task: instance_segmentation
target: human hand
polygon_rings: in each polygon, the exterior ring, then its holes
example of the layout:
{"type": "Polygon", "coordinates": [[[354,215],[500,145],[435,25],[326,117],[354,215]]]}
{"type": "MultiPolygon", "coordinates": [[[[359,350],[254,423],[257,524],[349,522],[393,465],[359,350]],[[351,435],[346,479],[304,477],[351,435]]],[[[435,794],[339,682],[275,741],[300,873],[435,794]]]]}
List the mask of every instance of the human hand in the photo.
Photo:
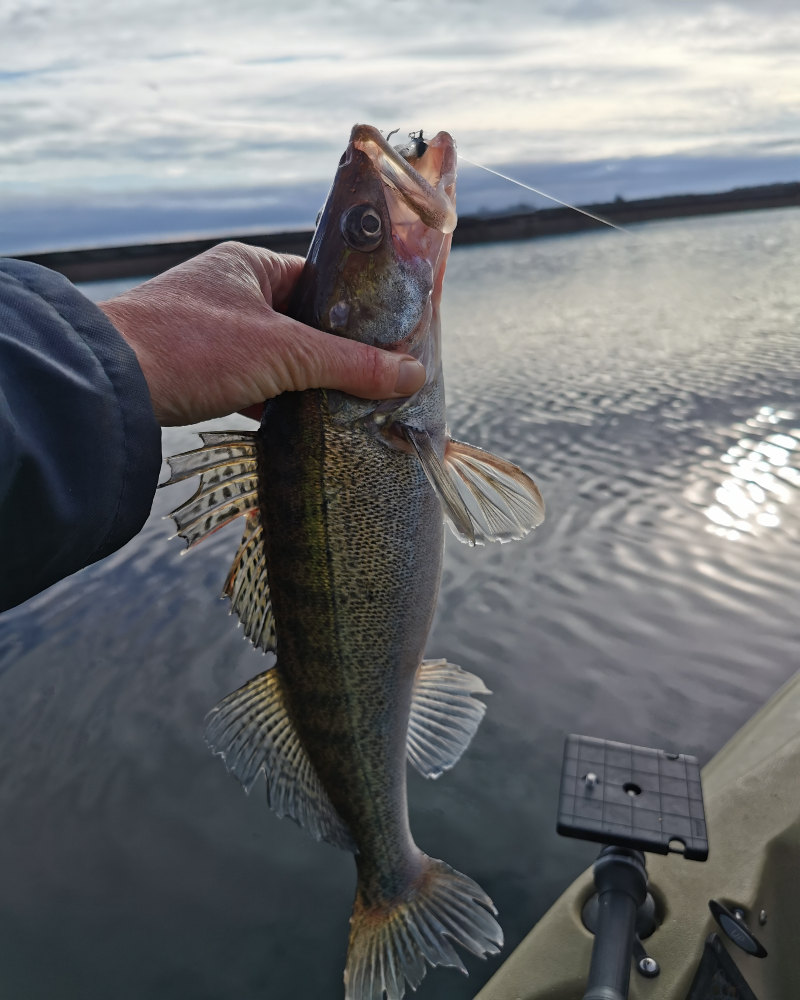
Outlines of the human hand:
{"type": "Polygon", "coordinates": [[[369,400],[409,396],[424,384],[425,368],[413,359],[316,330],[282,314],[304,264],[302,258],[228,241],[99,305],[133,349],[147,381],[157,421],[164,426],[187,424],[241,410],[258,417],[261,402],[285,391],[319,387],[334,388],[369,400]]]}

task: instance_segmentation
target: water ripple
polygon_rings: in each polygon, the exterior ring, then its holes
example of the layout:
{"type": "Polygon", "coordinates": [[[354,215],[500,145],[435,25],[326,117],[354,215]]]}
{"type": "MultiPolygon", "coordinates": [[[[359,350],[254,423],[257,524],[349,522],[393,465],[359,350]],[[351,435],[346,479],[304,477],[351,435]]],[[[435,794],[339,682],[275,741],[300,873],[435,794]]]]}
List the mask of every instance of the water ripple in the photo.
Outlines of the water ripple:
{"type": "MultiPolygon", "coordinates": [[[[411,822],[422,846],[477,878],[498,903],[508,942],[518,940],[551,897],[589,858],[554,836],[558,770],[564,732],[572,731],[694,752],[705,760],[796,667],[800,547],[800,337],[800,216],[787,211],[656,224],[625,237],[612,233],[458,250],[449,262],[444,319],[449,421],[453,434],[518,462],[536,477],[548,505],[545,523],[520,544],[470,549],[448,536],[441,596],[429,650],[480,674],[493,691],[484,723],[464,760],[438,783],[410,780],[411,822]]],[[[202,719],[210,705],[270,662],[246,645],[218,595],[240,531],[232,525],[184,557],[163,516],[189,491],[177,487],[158,494],[151,519],[132,545],[4,616],[0,628],[0,875],[6,948],[0,992],[18,996],[168,1000],[236,995],[239,1000],[332,996],[339,992],[353,885],[353,861],[269,815],[259,791],[247,798],[202,744],[202,719]]],[[[474,962],[469,981],[439,969],[422,984],[419,1000],[467,1000],[490,974],[493,964],[474,962]]],[[[193,430],[166,431],[163,448],[171,454],[196,443],[193,430]]]]}

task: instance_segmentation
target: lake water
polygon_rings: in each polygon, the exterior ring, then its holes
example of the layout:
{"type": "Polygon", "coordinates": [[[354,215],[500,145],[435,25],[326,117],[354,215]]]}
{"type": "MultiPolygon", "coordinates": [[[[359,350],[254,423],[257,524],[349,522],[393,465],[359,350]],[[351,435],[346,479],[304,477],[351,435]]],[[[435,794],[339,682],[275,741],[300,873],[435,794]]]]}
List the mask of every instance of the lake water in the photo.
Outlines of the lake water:
{"type": "MultiPolygon", "coordinates": [[[[449,418],[454,435],[512,458],[537,478],[549,508],[544,526],[517,544],[471,550],[448,536],[441,601],[428,649],[482,676],[493,692],[482,728],[459,766],[435,783],[410,776],[410,819],[419,846],[477,879],[498,905],[509,951],[596,850],[555,835],[558,777],[564,734],[574,732],[694,753],[705,762],[798,666],[800,589],[800,211],[784,211],[649,224],[628,235],[610,232],[457,250],[450,259],[444,307],[449,418]]],[[[202,743],[203,716],[220,697],[265,667],[217,598],[241,530],[228,528],[185,556],[164,515],[190,491],[177,487],[159,493],[145,530],[125,549],[0,618],[0,996],[30,1000],[313,1000],[339,999],[355,873],[352,859],[270,814],[257,787],[249,799],[202,743]]],[[[418,994],[421,1000],[470,998],[500,963],[469,960],[469,980],[450,969],[430,971],[418,994]]],[[[195,446],[191,429],[164,432],[165,454],[195,446]]],[[[236,427],[241,417],[213,425],[236,427]]]]}

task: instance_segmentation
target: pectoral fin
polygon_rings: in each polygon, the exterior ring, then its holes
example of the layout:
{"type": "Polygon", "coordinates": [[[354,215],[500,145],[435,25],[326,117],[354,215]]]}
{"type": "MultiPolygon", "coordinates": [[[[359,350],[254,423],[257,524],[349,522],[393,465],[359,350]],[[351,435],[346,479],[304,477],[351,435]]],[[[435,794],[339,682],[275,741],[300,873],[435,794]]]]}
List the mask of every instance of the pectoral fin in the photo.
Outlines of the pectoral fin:
{"type": "Polygon", "coordinates": [[[223,758],[227,768],[239,779],[248,794],[261,771],[265,775],[268,804],[279,817],[288,816],[306,829],[316,838],[346,849],[354,850],[354,843],[346,825],[332,805],[302,744],[289,714],[279,672],[274,667],[256,677],[221,701],[209,714],[206,721],[206,741],[214,752],[223,758]]]}
{"type": "Polygon", "coordinates": [[[443,461],[438,457],[428,432],[403,425],[403,434],[413,447],[433,488],[441,501],[448,524],[459,539],[472,544],[482,544],[489,541],[504,542],[520,538],[543,521],[544,504],[540,493],[534,482],[517,466],[477,447],[448,438],[443,461]]]}
{"type": "Polygon", "coordinates": [[[491,693],[479,678],[446,660],[424,660],[418,669],[414,684],[408,730],[407,745],[408,759],[418,772],[427,778],[436,778],[455,765],[471,741],[486,710],[485,704],[474,696],[491,693]]]}

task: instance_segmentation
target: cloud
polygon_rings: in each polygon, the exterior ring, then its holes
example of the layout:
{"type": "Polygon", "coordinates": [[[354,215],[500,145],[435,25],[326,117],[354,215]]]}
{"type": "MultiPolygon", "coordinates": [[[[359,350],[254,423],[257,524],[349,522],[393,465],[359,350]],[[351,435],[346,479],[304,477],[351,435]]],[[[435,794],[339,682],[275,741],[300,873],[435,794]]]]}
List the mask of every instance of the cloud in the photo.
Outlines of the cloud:
{"type": "Polygon", "coordinates": [[[800,13],[792,4],[769,0],[763,4],[602,0],[490,3],[483,0],[396,0],[392,2],[301,0],[274,12],[260,0],[120,0],[99,10],[93,0],[48,4],[0,2],[0,142],[4,151],[0,185],[12,192],[45,195],[91,187],[104,191],[131,192],[180,187],[216,189],[329,180],[353,121],[366,120],[385,128],[450,130],[467,156],[490,163],[579,163],[683,155],[764,156],[790,146],[800,131],[800,59],[800,13]]]}

